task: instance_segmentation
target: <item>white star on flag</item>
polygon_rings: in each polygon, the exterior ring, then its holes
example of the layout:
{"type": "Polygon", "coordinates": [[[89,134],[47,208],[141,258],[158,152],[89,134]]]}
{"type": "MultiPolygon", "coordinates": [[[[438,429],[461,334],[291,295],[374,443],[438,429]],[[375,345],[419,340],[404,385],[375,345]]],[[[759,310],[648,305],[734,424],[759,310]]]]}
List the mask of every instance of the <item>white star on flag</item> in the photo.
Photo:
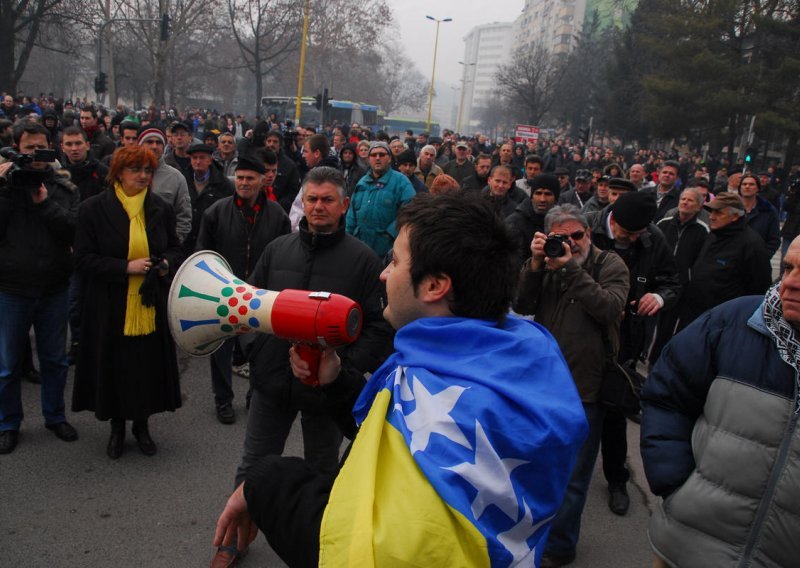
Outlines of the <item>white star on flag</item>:
{"type": "Polygon", "coordinates": [[[517,467],[528,462],[516,459],[501,459],[497,454],[488,439],[481,424],[476,419],[476,435],[475,464],[465,462],[452,467],[444,468],[458,474],[474,487],[478,492],[471,505],[474,518],[478,519],[489,505],[495,505],[511,519],[516,519],[519,514],[519,504],[510,477],[511,472],[517,467]]]}
{"type": "Polygon", "coordinates": [[[395,404],[394,408],[402,414],[407,427],[412,434],[411,442],[409,448],[412,455],[418,451],[425,451],[428,445],[431,434],[436,433],[446,437],[451,441],[470,449],[470,444],[457,424],[449,414],[466,388],[458,386],[451,386],[434,395],[429,392],[418,378],[414,376],[413,388],[409,388],[410,384],[403,369],[399,368],[395,376],[395,385],[399,384],[402,400],[416,402],[415,409],[407,414],[403,414],[401,405],[395,404]]]}
{"type": "Polygon", "coordinates": [[[513,558],[511,566],[531,566],[534,564],[535,548],[530,548],[526,541],[545,524],[554,518],[555,514],[533,525],[532,511],[523,500],[523,504],[525,513],[522,519],[509,530],[498,535],[497,540],[512,554],[513,558]]]}

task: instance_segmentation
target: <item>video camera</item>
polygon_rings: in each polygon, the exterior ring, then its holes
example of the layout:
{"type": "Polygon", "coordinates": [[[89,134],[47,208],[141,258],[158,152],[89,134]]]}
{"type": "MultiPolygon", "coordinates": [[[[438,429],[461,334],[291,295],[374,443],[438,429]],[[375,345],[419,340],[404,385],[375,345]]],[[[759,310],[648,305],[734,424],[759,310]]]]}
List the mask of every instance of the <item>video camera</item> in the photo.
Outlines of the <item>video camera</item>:
{"type": "Polygon", "coordinates": [[[48,149],[36,149],[33,154],[21,154],[11,147],[0,148],[0,155],[8,161],[14,164],[7,174],[8,184],[11,186],[25,188],[33,192],[37,191],[40,186],[53,177],[53,171],[50,167],[42,170],[30,168],[30,165],[35,162],[40,162],[51,163],[56,161],[56,151],[48,149]]]}

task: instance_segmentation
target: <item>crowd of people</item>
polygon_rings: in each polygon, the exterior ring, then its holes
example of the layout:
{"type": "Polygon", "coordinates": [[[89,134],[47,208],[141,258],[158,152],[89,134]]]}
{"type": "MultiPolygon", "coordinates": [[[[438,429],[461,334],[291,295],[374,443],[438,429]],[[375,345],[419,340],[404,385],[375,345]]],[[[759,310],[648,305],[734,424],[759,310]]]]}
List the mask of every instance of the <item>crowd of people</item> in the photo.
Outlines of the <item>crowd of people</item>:
{"type": "Polygon", "coordinates": [[[731,565],[739,558],[789,565],[797,553],[798,488],[787,481],[798,474],[799,343],[800,213],[798,170],[776,163],[762,170],[687,153],[588,146],[568,139],[494,143],[483,135],[390,133],[356,124],[308,128],[226,114],[149,109],[104,111],[86,102],[3,95],[0,125],[0,249],[0,454],[14,452],[22,424],[21,379],[41,382],[44,425],[66,443],[79,439],[63,400],[69,366],[75,364],[71,411],[90,411],[111,426],[106,452],[112,460],[124,455],[127,422],[142,454],[158,453],[147,418],[181,407],[180,377],[167,314],[167,294],[177,268],[194,251],[213,250],[225,258],[236,278],[268,290],[298,289],[339,293],[359,302],[364,324],[357,342],[322,354],[318,386],[302,380],[311,371],[290,342],[262,333],[227,339],[209,358],[210,405],[222,425],[236,422],[232,374],[250,378],[242,462],[231,465],[234,491],[219,520],[212,566],[235,566],[259,529],[289,566],[308,566],[322,559],[368,565],[425,558],[425,565],[475,564],[565,566],[576,559],[583,510],[597,457],[601,454],[610,512],[624,516],[629,509],[627,421],[642,422],[642,451],[650,488],[662,498],[648,529],[657,562],[670,566],[731,565]],[[609,370],[620,365],[646,373],[641,412],[625,412],[610,402],[604,388],[609,370]],[[305,458],[281,458],[290,428],[299,414],[305,458]],[[771,258],[780,253],[783,281],[774,285],[771,258]],[[344,460],[338,459],[344,437],[353,440],[344,460]],[[40,369],[32,363],[31,328],[40,369]]]}

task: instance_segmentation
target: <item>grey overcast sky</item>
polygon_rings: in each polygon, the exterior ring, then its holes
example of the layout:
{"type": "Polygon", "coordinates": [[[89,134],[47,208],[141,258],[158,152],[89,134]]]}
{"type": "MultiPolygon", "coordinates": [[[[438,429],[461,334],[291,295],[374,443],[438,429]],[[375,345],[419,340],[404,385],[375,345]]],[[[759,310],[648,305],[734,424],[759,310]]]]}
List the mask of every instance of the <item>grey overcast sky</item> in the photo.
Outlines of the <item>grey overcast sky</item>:
{"type": "Polygon", "coordinates": [[[432,68],[436,26],[435,22],[426,19],[426,14],[438,19],[452,18],[453,22],[440,23],[439,43],[436,70],[435,85],[439,85],[439,81],[456,86],[461,78],[459,60],[463,60],[464,52],[464,37],[474,26],[496,22],[513,22],[520,13],[524,5],[524,0],[387,0],[394,13],[396,23],[399,27],[401,41],[407,54],[426,78],[430,80],[432,68]]]}

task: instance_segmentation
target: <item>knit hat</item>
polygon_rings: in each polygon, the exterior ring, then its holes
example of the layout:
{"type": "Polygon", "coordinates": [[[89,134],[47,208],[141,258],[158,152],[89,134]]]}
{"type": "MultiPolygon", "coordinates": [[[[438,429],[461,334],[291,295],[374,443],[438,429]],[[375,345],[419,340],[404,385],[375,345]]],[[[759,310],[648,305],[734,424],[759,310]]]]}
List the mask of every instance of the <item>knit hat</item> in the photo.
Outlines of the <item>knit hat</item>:
{"type": "Polygon", "coordinates": [[[611,212],[614,220],[619,226],[628,231],[639,231],[646,228],[653,220],[657,211],[657,207],[655,195],[651,192],[632,192],[621,195],[611,207],[611,212]]]}
{"type": "Polygon", "coordinates": [[[384,149],[387,153],[391,154],[390,149],[387,143],[382,141],[375,141],[370,144],[369,153],[368,155],[372,153],[373,150],[380,148],[384,149]]]}
{"type": "Polygon", "coordinates": [[[238,162],[236,166],[235,171],[244,170],[255,171],[263,175],[267,172],[263,162],[251,156],[241,156],[238,158],[238,162]]]}
{"type": "Polygon", "coordinates": [[[556,199],[560,196],[561,188],[556,176],[552,174],[540,174],[531,179],[527,180],[531,191],[531,195],[538,189],[544,189],[550,191],[554,195],[556,199]]]}
{"type": "Polygon", "coordinates": [[[416,156],[413,150],[405,150],[396,157],[396,164],[397,166],[405,164],[411,163],[416,165],[417,161],[416,156]]]}
{"type": "Polygon", "coordinates": [[[141,145],[147,140],[154,137],[159,139],[162,144],[166,145],[166,139],[163,132],[156,128],[148,128],[140,133],[137,139],[137,144],[141,145]]]}

